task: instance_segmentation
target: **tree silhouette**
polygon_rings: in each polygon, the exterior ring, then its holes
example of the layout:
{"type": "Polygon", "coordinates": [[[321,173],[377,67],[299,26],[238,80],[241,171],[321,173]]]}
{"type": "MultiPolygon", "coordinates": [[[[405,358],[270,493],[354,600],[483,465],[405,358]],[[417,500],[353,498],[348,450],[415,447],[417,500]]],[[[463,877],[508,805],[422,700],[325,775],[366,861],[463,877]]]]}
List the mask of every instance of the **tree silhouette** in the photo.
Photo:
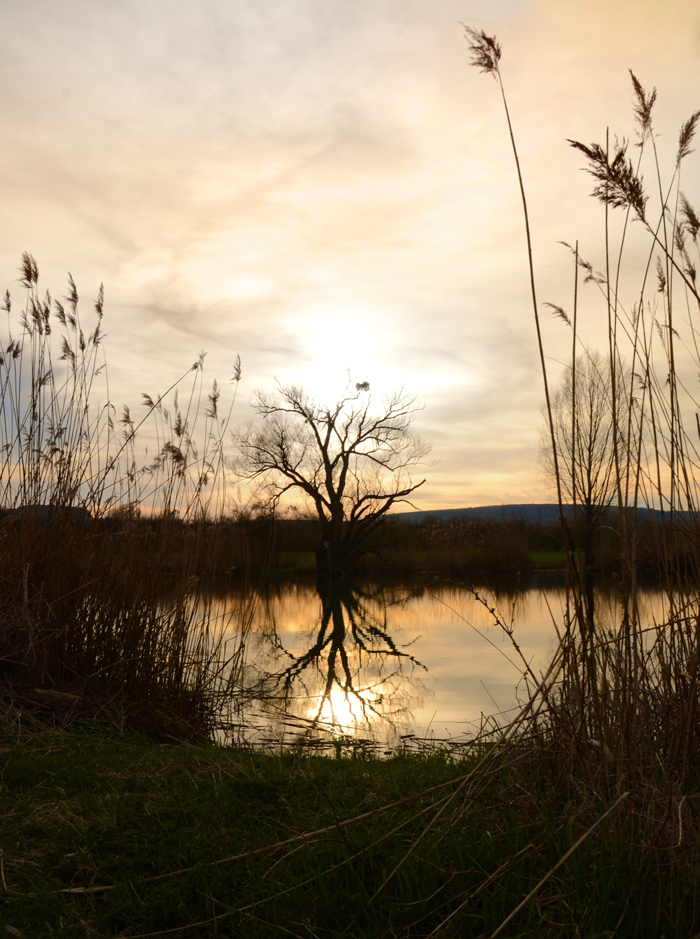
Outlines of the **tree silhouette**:
{"type": "MultiPolygon", "coordinates": [[[[594,351],[577,357],[575,370],[569,365],[551,399],[551,407],[563,498],[575,506],[585,564],[590,563],[593,535],[607,517],[616,493],[615,458],[613,446],[613,415],[610,371],[600,353],[594,351]]],[[[629,408],[626,404],[628,377],[626,371],[620,366],[617,382],[618,421],[620,425],[618,439],[623,440],[626,434],[629,408]]],[[[540,458],[546,479],[554,481],[554,465],[548,427],[542,436],[540,458]]]]}
{"type": "Polygon", "coordinates": [[[263,672],[256,690],[259,699],[281,714],[293,713],[296,703],[303,702],[307,729],[330,725],[347,729],[379,722],[401,722],[410,712],[409,701],[421,700],[423,693],[421,682],[414,675],[414,669],[426,669],[411,653],[397,646],[388,630],[382,590],[370,585],[360,586],[347,579],[341,581],[325,580],[317,585],[320,604],[320,619],[304,650],[293,653],[287,650],[278,638],[275,630],[271,637],[276,656],[286,660],[284,667],[263,672]]]}
{"type": "Polygon", "coordinates": [[[367,540],[378,528],[388,510],[403,501],[425,481],[413,482],[410,469],[425,459],[430,447],[410,432],[412,421],[422,406],[417,396],[406,392],[402,387],[383,397],[380,408],[376,409],[367,381],[347,389],[333,405],[322,404],[299,385],[278,383],[275,393],[257,392],[253,404],[263,422],[250,423],[232,434],[239,453],[234,466],[241,477],[259,481],[266,500],[275,507],[288,492],[301,493],[317,517],[320,531],[317,552],[318,573],[322,576],[343,576],[352,570],[364,551],[367,540]]]}

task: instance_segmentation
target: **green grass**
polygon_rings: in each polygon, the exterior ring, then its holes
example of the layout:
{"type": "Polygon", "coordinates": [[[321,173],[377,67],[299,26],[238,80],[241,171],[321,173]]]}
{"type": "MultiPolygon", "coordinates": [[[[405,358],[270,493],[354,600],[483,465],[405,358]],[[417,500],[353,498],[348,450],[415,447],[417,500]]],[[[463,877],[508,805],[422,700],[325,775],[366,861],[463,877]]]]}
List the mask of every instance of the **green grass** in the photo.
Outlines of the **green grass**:
{"type": "Polygon", "coordinates": [[[316,574],[316,558],[313,551],[300,551],[289,551],[279,552],[274,555],[273,564],[267,571],[268,575],[293,574],[316,574]]]}
{"type": "Polygon", "coordinates": [[[564,568],[566,561],[566,555],[564,551],[535,550],[528,553],[533,567],[538,568],[564,568]]]}
{"type": "MultiPolygon", "coordinates": [[[[43,731],[17,737],[16,727],[0,740],[3,898],[0,929],[11,926],[26,937],[132,937],[167,930],[183,936],[425,937],[472,892],[476,896],[439,936],[489,936],[586,828],[585,813],[575,824],[541,777],[522,787],[523,778],[500,772],[484,793],[462,791],[421,842],[418,837],[439,808],[438,799],[454,791],[454,786],[419,797],[345,828],[336,823],[394,803],[464,775],[474,762],[453,760],[444,753],[376,759],[337,759],[204,747],[158,746],[139,736],[119,736],[86,723],[69,731],[43,731]],[[317,840],[215,866],[209,863],[325,827],[331,828],[317,840]],[[374,904],[369,900],[413,844],[414,852],[374,904]],[[113,890],[81,895],[61,893],[64,889],[111,885],[113,890]],[[148,882],[153,877],[191,867],[187,874],[148,882]]],[[[631,875],[632,859],[621,857],[610,847],[608,828],[601,828],[552,878],[503,935],[510,936],[599,936],[679,937],[689,935],[692,906],[682,898],[696,883],[667,884],[673,900],[657,922],[653,899],[631,875]]],[[[594,806],[588,824],[605,808],[594,806]]]]}

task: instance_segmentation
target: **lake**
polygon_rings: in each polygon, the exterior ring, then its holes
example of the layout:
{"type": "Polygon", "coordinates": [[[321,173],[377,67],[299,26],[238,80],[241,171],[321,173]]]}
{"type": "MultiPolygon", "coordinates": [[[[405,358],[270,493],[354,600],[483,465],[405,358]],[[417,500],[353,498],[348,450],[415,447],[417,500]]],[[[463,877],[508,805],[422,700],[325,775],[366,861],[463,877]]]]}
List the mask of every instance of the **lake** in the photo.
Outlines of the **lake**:
{"type": "MultiPolygon", "coordinates": [[[[549,664],[565,619],[564,575],[540,572],[523,579],[474,584],[475,593],[459,584],[416,580],[388,583],[361,581],[321,598],[314,582],[272,584],[246,597],[231,594],[224,603],[232,624],[247,620],[245,702],[229,730],[229,738],[265,746],[289,746],[302,739],[328,743],[333,738],[346,737],[350,744],[368,740],[391,750],[404,739],[460,742],[472,736],[490,715],[505,724],[528,694],[527,689],[549,664]],[[513,633],[511,638],[497,619],[513,633]]],[[[597,628],[613,630],[620,620],[614,589],[601,584],[595,587],[597,628]]],[[[646,623],[662,621],[665,607],[663,593],[651,586],[639,592],[640,617],[646,623]]]]}

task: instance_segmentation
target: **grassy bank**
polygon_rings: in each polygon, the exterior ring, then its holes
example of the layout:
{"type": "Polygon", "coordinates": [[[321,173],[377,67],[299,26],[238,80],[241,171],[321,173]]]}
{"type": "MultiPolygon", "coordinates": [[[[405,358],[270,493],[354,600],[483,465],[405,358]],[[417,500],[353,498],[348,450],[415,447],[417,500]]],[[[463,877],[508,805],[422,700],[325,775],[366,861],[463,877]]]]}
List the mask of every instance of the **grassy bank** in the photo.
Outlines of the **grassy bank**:
{"type": "MultiPolygon", "coordinates": [[[[536,568],[539,564],[532,556],[536,551],[560,552],[562,545],[558,523],[546,526],[533,525],[518,519],[493,520],[463,519],[446,522],[431,519],[415,524],[394,520],[389,517],[365,546],[366,550],[358,565],[358,572],[366,574],[423,574],[427,572],[450,576],[486,571],[497,572],[518,572],[536,568]]],[[[312,574],[316,571],[315,552],[318,541],[318,527],[312,519],[242,519],[238,523],[244,530],[252,569],[266,576],[312,574]]]]}
{"type": "MultiPolygon", "coordinates": [[[[344,936],[349,937],[490,936],[586,830],[598,819],[606,807],[590,795],[572,813],[570,801],[581,779],[556,792],[546,768],[529,779],[516,769],[484,777],[464,778],[478,764],[478,753],[454,759],[438,752],[424,756],[397,755],[385,760],[276,755],[199,746],[158,746],[139,736],[121,736],[87,723],[63,730],[24,726],[17,712],[2,731],[0,810],[2,817],[2,928],[23,936],[344,936]],[[372,903],[372,897],[399,864],[400,868],[372,903]],[[287,841],[283,847],[248,854],[287,841]]],[[[664,911],[638,875],[638,854],[615,849],[621,816],[611,814],[537,892],[502,934],[510,936],[593,936],[688,937],[696,921],[695,905],[685,897],[696,887],[697,869],[680,876],[668,847],[664,911]]]]}
{"type": "MultiPolygon", "coordinates": [[[[460,577],[483,572],[510,573],[566,567],[566,545],[559,520],[542,525],[519,519],[458,519],[446,522],[433,518],[415,524],[389,518],[366,547],[366,552],[358,564],[358,571],[367,575],[436,573],[443,576],[460,577]]],[[[316,573],[315,551],[319,531],[313,519],[242,518],[230,523],[237,534],[228,537],[232,552],[234,545],[245,546],[248,569],[258,577],[306,575],[316,573]]],[[[678,564],[690,569],[698,537],[697,525],[694,519],[684,517],[672,527],[666,522],[663,532],[657,521],[637,522],[636,569],[646,576],[662,576],[670,551],[678,564]]],[[[589,534],[587,567],[591,570],[620,571],[624,565],[620,549],[620,526],[616,510],[612,510],[601,519],[599,529],[589,534]]],[[[240,564],[232,553],[230,562],[222,555],[221,570],[240,564]]],[[[571,535],[578,537],[576,527],[570,523],[571,535]]]]}

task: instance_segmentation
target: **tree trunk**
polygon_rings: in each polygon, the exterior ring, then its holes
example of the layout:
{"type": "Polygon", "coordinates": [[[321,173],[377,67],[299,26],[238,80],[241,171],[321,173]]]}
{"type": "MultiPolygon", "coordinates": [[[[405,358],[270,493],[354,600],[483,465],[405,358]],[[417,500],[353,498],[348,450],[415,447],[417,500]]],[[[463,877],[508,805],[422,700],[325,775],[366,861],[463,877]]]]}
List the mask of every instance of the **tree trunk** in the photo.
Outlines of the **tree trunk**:
{"type": "Polygon", "coordinates": [[[344,536],[344,521],[341,513],[339,518],[332,519],[323,526],[319,543],[316,554],[317,562],[317,570],[319,578],[328,579],[343,578],[352,572],[352,547],[344,536]]]}

